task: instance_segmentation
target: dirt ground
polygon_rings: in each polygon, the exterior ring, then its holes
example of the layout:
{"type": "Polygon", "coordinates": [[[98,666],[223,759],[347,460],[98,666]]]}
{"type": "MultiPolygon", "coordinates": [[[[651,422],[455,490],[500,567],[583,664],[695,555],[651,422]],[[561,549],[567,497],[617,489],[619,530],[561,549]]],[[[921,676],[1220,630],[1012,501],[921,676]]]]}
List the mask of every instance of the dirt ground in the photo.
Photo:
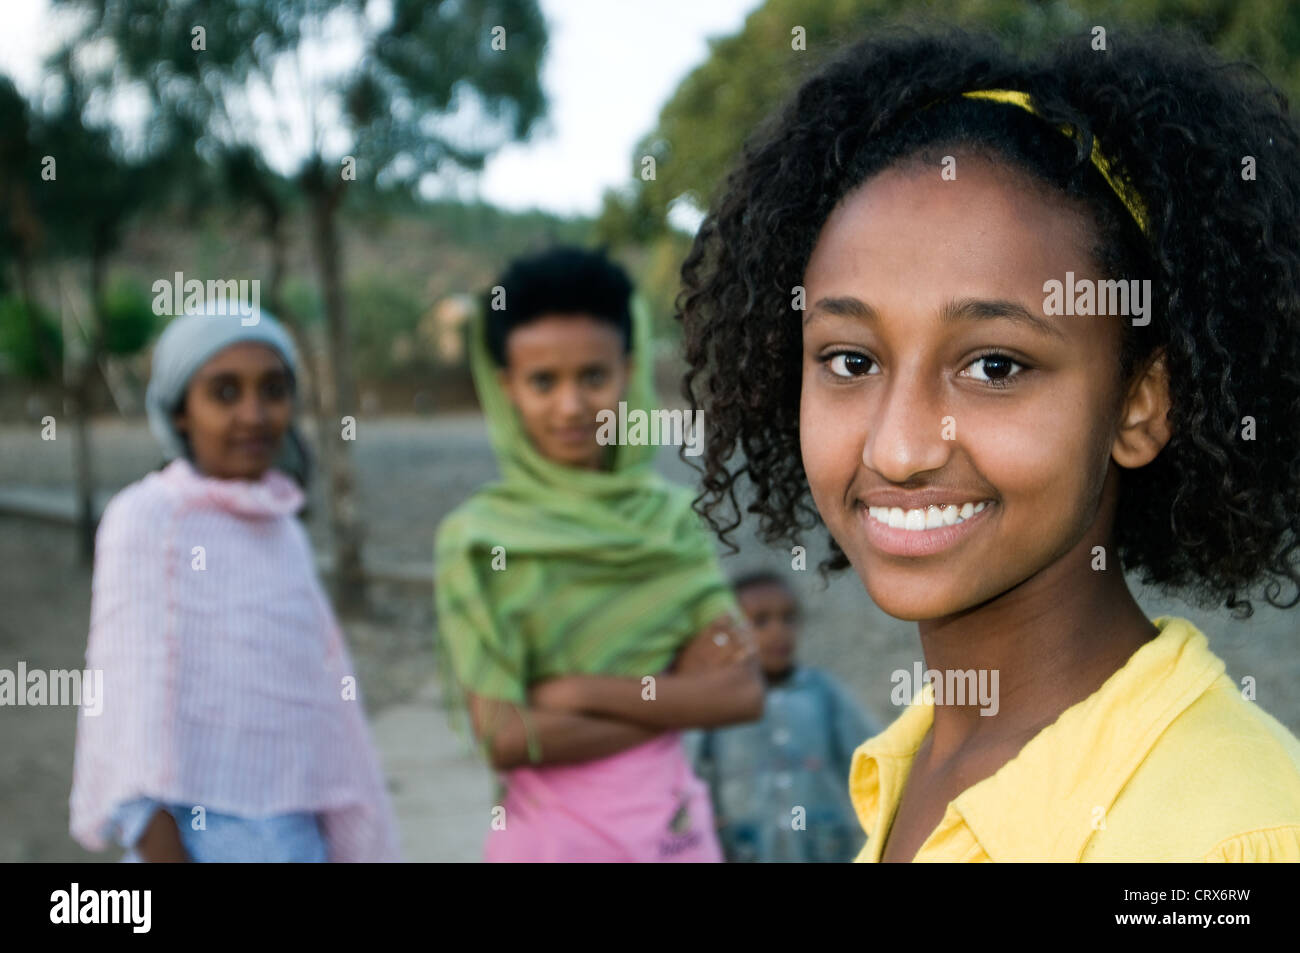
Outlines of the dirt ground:
{"type": "MultiPolygon", "coordinates": [[[[398,565],[429,565],[437,520],[496,471],[480,417],[462,416],[372,418],[361,422],[355,452],[370,558],[398,565]]],[[[89,570],[77,564],[72,533],[64,527],[0,515],[0,668],[69,669],[83,665],[89,604],[89,570]]],[[[804,662],[825,666],[850,688],[879,724],[898,715],[890,702],[890,673],[921,659],[914,626],[885,616],[870,603],[855,576],[842,575],[823,589],[815,571],[821,545],[809,538],[808,571],[790,571],[789,555],[749,541],[723,564],[732,573],[763,567],[787,571],[808,615],[800,650],[804,662]]],[[[66,834],[76,710],[70,708],[0,707],[0,861],[113,860],[117,855],[90,855],[66,834]]],[[[433,617],[430,588],[392,587],[375,591],[376,617],[344,620],[372,720],[391,710],[416,711],[431,705],[433,617]]],[[[1173,613],[1187,616],[1205,631],[1233,677],[1255,676],[1258,703],[1300,734],[1300,609],[1285,613],[1262,607],[1250,622],[1236,622],[1226,613],[1201,613],[1182,603],[1139,591],[1139,600],[1150,615],[1173,613]]],[[[71,488],[71,440],[41,441],[35,425],[0,425],[0,487],[71,488]]],[[[118,490],[161,462],[144,423],[105,420],[95,425],[94,446],[97,480],[106,490],[118,490]]],[[[408,791],[398,810],[403,827],[447,823],[447,837],[463,839],[463,816],[446,813],[432,820],[420,801],[438,797],[438,777],[428,777],[428,793],[408,791]]],[[[393,747],[408,764],[423,747],[448,749],[450,731],[441,717],[423,720],[393,747]],[[446,733],[423,741],[418,732],[446,733]]],[[[307,525],[318,547],[329,541],[319,496],[307,525]]],[[[691,474],[669,449],[660,456],[663,472],[685,483],[691,474]]],[[[439,830],[420,830],[409,842],[438,843],[439,830]]],[[[384,752],[391,776],[398,756],[384,752]]]]}

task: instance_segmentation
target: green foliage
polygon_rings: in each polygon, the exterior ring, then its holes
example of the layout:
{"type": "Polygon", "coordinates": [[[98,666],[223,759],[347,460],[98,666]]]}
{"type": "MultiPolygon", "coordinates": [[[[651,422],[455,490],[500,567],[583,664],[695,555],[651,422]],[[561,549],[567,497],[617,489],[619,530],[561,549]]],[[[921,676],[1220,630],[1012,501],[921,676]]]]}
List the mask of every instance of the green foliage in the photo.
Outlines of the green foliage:
{"type": "Polygon", "coordinates": [[[176,143],[150,140],[144,154],[128,157],[123,154],[116,130],[110,126],[88,124],[85,118],[96,90],[73,67],[66,51],[55,60],[62,93],[33,122],[30,147],[33,164],[44,154],[55,158],[58,172],[54,181],[39,181],[31,191],[35,208],[47,237],[47,252],[60,257],[87,256],[102,259],[117,249],[123,227],[139,210],[164,204],[181,170],[189,167],[176,153],[176,143]]]}
{"type": "Polygon", "coordinates": [[[226,170],[226,183],[245,198],[264,199],[263,185],[252,178],[266,173],[257,150],[263,143],[242,139],[259,129],[258,118],[247,109],[246,84],[259,81],[282,95],[285,70],[298,70],[300,95],[279,104],[286,115],[312,123],[331,113],[339,117],[326,132],[336,151],[304,157],[302,185],[311,188],[313,179],[339,181],[340,155],[355,157],[356,181],[414,187],[422,176],[449,162],[476,169],[494,149],[525,135],[546,108],[538,73],[547,42],[545,22],[535,0],[392,0],[388,23],[371,17],[358,0],[55,0],[55,4],[77,14],[83,30],[70,44],[78,49],[108,41],[114,67],[94,77],[106,89],[130,79],[144,81],[157,107],[162,135],[182,137],[213,152],[231,152],[235,159],[226,170]],[[352,70],[302,74],[301,48],[330,32],[347,31],[362,53],[352,70]],[[463,107],[468,121],[450,125],[434,121],[463,107]],[[194,29],[203,26],[201,50],[194,29]],[[505,49],[493,48],[494,37],[505,42],[505,49]]]}
{"type": "Polygon", "coordinates": [[[631,188],[609,190],[605,193],[595,229],[598,241],[613,246],[628,244],[642,244],[650,241],[663,232],[663,211],[656,207],[653,191],[649,188],[631,188]]]}
{"type": "Polygon", "coordinates": [[[102,304],[104,349],[109,355],[128,356],[143,349],[158,328],[159,320],[153,311],[151,297],[141,284],[126,278],[117,278],[108,285],[102,304]]]}
{"type": "Polygon", "coordinates": [[[437,232],[454,241],[458,247],[484,252],[502,260],[511,255],[557,243],[585,243],[591,239],[591,220],[582,218],[567,218],[539,210],[516,212],[506,211],[484,203],[464,203],[452,201],[438,201],[413,205],[413,210],[422,218],[427,219],[437,232]]]}
{"type": "Polygon", "coordinates": [[[420,355],[417,342],[417,327],[425,310],[418,298],[407,290],[409,283],[395,282],[380,275],[372,274],[350,284],[347,291],[349,308],[352,316],[354,366],[363,378],[382,378],[415,363],[420,355]]]}
{"type": "Polygon", "coordinates": [[[691,238],[676,231],[669,230],[649,244],[645,261],[635,270],[638,292],[647,300],[653,314],[656,337],[662,340],[679,341],[681,336],[681,325],[674,320],[676,297],[681,287],[680,274],[681,263],[689,251],[691,238]]]}
{"type": "Polygon", "coordinates": [[[708,58],[683,80],[661,111],[658,124],[637,147],[636,155],[658,155],[656,180],[634,182],[628,193],[608,196],[600,228],[608,233],[633,236],[645,232],[647,214],[662,228],[668,206],[680,196],[691,195],[702,208],[708,205],[734,158],[765,116],[778,107],[808,74],[846,44],[887,22],[952,24],[997,31],[1012,48],[1037,51],[1064,35],[1088,32],[1096,24],[1118,32],[1126,24],[1187,29],[1231,58],[1249,59],[1294,99],[1300,92],[1300,5],[1290,0],[1047,0],[1031,3],[1020,0],[934,0],[921,6],[916,0],[768,0],[748,17],[740,33],[711,41],[708,58]],[[806,50],[792,49],[796,26],[806,31],[806,50]]]}
{"type": "Polygon", "coordinates": [[[47,381],[57,376],[63,358],[63,340],[59,324],[42,308],[35,304],[30,307],[17,297],[0,298],[0,359],[10,372],[33,381],[47,381]]]}
{"type": "Polygon", "coordinates": [[[21,254],[24,245],[34,237],[30,228],[32,220],[26,212],[30,209],[31,200],[25,183],[37,159],[30,143],[29,109],[25,100],[8,77],[0,76],[0,158],[0,294],[8,290],[8,262],[21,254]]]}
{"type": "MultiPolygon", "coordinates": [[[[286,277],[281,294],[285,304],[295,318],[307,326],[319,325],[323,319],[324,310],[320,292],[314,283],[298,277],[286,277]]],[[[282,316],[276,315],[277,319],[282,316]]]]}

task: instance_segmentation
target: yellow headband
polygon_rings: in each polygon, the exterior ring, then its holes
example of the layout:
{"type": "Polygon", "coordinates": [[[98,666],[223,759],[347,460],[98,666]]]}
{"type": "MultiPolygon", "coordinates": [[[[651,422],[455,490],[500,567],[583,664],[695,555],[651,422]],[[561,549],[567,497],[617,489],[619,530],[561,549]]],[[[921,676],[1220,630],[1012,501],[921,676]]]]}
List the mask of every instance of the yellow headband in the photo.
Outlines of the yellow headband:
{"type": "MultiPolygon", "coordinates": [[[[1145,205],[1138,194],[1112,173],[1109,161],[1102,155],[1096,135],[1092,143],[1091,161],[1128,210],[1144,234],[1148,234],[1148,223],[1145,205]]],[[[963,97],[984,99],[1016,105],[1034,115],[1042,117],[1033,106],[1029,95],[1019,91],[994,89],[964,92],[963,97]]],[[[1059,127],[1062,132],[1071,137],[1076,136],[1073,127],[1064,125],[1059,127]]]]}

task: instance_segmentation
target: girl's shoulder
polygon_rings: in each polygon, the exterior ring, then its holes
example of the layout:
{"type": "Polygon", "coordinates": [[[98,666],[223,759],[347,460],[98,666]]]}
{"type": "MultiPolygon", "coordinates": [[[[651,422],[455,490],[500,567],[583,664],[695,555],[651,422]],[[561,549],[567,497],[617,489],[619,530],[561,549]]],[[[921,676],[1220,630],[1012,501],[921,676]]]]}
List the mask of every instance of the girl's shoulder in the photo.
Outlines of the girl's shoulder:
{"type": "Polygon", "coordinates": [[[1206,860],[1279,859],[1300,860],[1300,741],[1288,728],[1243,693],[1230,677],[1223,673],[1169,725],[1147,756],[1121,798],[1136,808],[1147,838],[1157,844],[1163,831],[1170,842],[1193,847],[1191,853],[1206,860]]]}
{"type": "Polygon", "coordinates": [[[98,533],[100,537],[117,537],[130,533],[156,533],[162,520],[176,511],[180,503],[178,495],[165,478],[165,470],[148,473],[142,478],[126,486],[113,495],[105,507],[99,523],[98,533]]]}
{"type": "Polygon", "coordinates": [[[1217,773],[1200,796],[1207,812],[1218,823],[1208,825],[1218,839],[1201,854],[1209,862],[1300,862],[1300,739],[1256,701],[1246,699],[1240,686],[1225,674],[1183,715],[1188,719],[1184,730],[1188,740],[1200,737],[1208,765],[1217,773]]]}
{"type": "Polygon", "coordinates": [[[1170,728],[1174,741],[1191,742],[1198,737],[1207,748],[1207,754],[1216,759],[1224,769],[1241,773],[1288,795],[1300,823],[1300,739],[1256,701],[1245,694],[1242,688],[1224,673],[1210,687],[1170,728]]]}
{"type": "Polygon", "coordinates": [[[482,534],[485,527],[493,522],[490,509],[479,490],[477,491],[443,516],[435,530],[435,552],[447,556],[456,555],[469,548],[473,539],[482,534]]]}
{"type": "MultiPolygon", "coordinates": [[[[1165,727],[1135,765],[1131,763],[1145,742],[1124,755],[1093,748],[1086,764],[1089,771],[1103,770],[1104,764],[1128,776],[1113,803],[1096,805],[1105,823],[1093,834],[1083,859],[1093,861],[1165,861],[1300,860],[1300,739],[1254,701],[1247,699],[1233,679],[1221,673],[1165,727]]],[[[1122,738],[1131,726],[1116,726],[1113,732],[1122,738]]]]}

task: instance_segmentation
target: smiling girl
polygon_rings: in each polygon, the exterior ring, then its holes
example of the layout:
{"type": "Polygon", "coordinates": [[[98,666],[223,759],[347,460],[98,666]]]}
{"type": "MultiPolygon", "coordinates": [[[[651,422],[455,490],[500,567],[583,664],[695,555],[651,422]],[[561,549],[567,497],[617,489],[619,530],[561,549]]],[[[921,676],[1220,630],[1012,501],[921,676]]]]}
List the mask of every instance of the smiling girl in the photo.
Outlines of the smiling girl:
{"type": "Polygon", "coordinates": [[[298,367],[291,339],[269,314],[247,327],[239,316],[208,312],[177,317],[157,342],[146,400],[151,428],[171,463],[119,492],[106,508],[97,533],[87,666],[104,671],[104,710],[97,716],[80,712],[71,803],[71,833],[86,847],[100,850],[113,840],[130,849],[127,859],[153,861],[356,861],[397,859],[396,826],[366,722],[349,653],[316,577],[310,544],[295,515],[303,504],[307,457],[293,422],[298,367]]]}
{"type": "Polygon", "coordinates": [[[832,536],[831,569],[853,566],[872,599],[891,616],[916,621],[928,669],[1001,674],[996,716],[924,689],[893,725],[857,750],[849,789],[868,840],[859,860],[1300,860],[1300,742],[1241,692],[1190,621],[1146,615],[1130,593],[1124,574],[1246,612],[1256,585],[1273,605],[1293,607],[1300,516],[1300,149],[1283,101],[1249,69],[1225,67],[1203,48],[1163,37],[1112,39],[1108,52],[1071,38],[1040,62],[1018,60],[990,39],[962,33],[883,32],[849,49],[810,80],[750,145],[703,225],[685,267],[682,303],[691,393],[711,424],[701,510],[721,529],[737,505],[738,447],[767,538],[792,540],[818,516],[832,536]],[[1070,276],[1094,282],[1151,280],[1150,320],[1121,313],[1088,316],[1046,307],[1046,291],[1070,276]]]}
{"type": "Polygon", "coordinates": [[[721,861],[706,785],[691,771],[678,730],[753,720],[762,713],[763,688],[752,640],[716,558],[712,540],[691,506],[692,493],[665,480],[653,470],[653,445],[604,445],[598,436],[600,413],[626,401],[633,409],[651,409],[653,353],[647,312],[634,304],[627,274],[600,253],[561,247],[513,261],[471,325],[471,367],[503,478],[479,489],[445,518],[438,530],[435,555],[439,650],[447,700],[466,704],[486,757],[505,784],[505,798],[493,807],[485,854],[488,861],[721,861]]]}

